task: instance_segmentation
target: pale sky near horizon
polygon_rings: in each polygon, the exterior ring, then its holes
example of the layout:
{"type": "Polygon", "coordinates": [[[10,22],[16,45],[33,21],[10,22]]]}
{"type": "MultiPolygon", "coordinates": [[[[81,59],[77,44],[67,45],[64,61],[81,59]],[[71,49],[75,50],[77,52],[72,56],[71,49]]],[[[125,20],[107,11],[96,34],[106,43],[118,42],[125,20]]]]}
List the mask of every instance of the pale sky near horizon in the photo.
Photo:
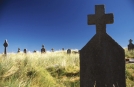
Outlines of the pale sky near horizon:
{"type": "Polygon", "coordinates": [[[112,24],[107,24],[107,29],[106,27],[107,32],[117,43],[123,47],[127,47],[128,43],[129,44],[128,40],[130,39],[134,40],[134,8],[134,1],[132,0],[1,0],[0,3],[0,53],[2,53],[4,49],[3,44],[5,39],[7,39],[9,44],[8,48],[8,52],[16,52],[19,47],[22,51],[25,47],[29,51],[37,50],[40,51],[42,44],[44,44],[47,51],[52,49],[50,48],[54,48],[55,50],[59,50],[63,48],[68,49],[68,48],[75,49],[80,49],[94,36],[96,32],[95,25],[88,25],[87,22],[87,15],[90,14],[95,14],[95,5],[104,4],[105,6],[105,13],[113,13],[114,15],[114,23],[112,24]]]}

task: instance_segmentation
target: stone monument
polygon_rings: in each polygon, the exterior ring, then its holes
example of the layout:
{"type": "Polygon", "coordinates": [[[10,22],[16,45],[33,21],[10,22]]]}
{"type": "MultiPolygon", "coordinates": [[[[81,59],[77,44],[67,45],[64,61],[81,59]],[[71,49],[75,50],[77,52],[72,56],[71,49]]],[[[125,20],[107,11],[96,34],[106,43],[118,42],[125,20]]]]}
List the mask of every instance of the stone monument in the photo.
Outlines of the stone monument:
{"type": "Polygon", "coordinates": [[[91,39],[80,51],[80,87],[126,87],[125,78],[125,56],[124,49],[109,36],[106,32],[106,24],[110,24],[113,23],[113,15],[112,13],[108,14],[105,14],[105,12],[104,5],[95,5],[95,15],[88,15],[88,24],[91,25],[96,25],[96,33],[91,39]]]}
{"type": "Polygon", "coordinates": [[[130,39],[129,42],[128,49],[129,51],[134,49],[134,44],[131,42],[134,40],[130,39]]]}
{"type": "Polygon", "coordinates": [[[67,52],[67,54],[71,54],[71,49],[68,49],[67,52]]]}
{"type": "Polygon", "coordinates": [[[20,53],[20,49],[19,47],[17,52],[20,53]]]}
{"type": "Polygon", "coordinates": [[[52,47],[51,51],[54,52],[54,49],[52,47]]]}
{"type": "Polygon", "coordinates": [[[62,51],[64,51],[64,48],[62,48],[62,51]]]}
{"type": "Polygon", "coordinates": [[[46,51],[44,47],[44,45],[42,45],[41,53],[45,53],[46,51]]]}
{"type": "Polygon", "coordinates": [[[6,39],[3,45],[4,47],[4,53],[6,56],[7,52],[8,43],[6,39]]]}
{"type": "Polygon", "coordinates": [[[36,53],[36,50],[34,50],[33,53],[36,53]]]}
{"type": "Polygon", "coordinates": [[[27,53],[27,49],[24,49],[24,53],[27,53]]]}

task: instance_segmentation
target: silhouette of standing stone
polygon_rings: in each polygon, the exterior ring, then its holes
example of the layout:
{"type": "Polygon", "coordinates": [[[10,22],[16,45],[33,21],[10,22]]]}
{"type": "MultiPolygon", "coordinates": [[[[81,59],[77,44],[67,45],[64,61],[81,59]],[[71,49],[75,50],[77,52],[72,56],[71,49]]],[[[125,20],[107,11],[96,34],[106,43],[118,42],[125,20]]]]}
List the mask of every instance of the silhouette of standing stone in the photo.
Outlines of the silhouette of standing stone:
{"type": "Polygon", "coordinates": [[[131,42],[134,40],[130,39],[129,42],[128,49],[129,51],[134,49],[134,44],[131,42]]]}
{"type": "Polygon", "coordinates": [[[64,48],[62,48],[62,51],[64,51],[64,48]]]}
{"type": "Polygon", "coordinates": [[[54,49],[52,47],[51,51],[54,52],[54,49]]]}
{"type": "Polygon", "coordinates": [[[19,53],[20,52],[20,48],[19,47],[17,52],[19,53]]]}
{"type": "Polygon", "coordinates": [[[5,56],[7,53],[7,49],[6,48],[8,47],[8,43],[6,39],[3,45],[4,47],[4,52],[5,56]]]}
{"type": "Polygon", "coordinates": [[[42,45],[41,53],[45,53],[46,51],[44,47],[44,45],[42,45]]]}
{"type": "Polygon", "coordinates": [[[24,49],[24,53],[27,53],[27,49],[24,49]]]}
{"type": "Polygon", "coordinates": [[[106,24],[114,23],[113,22],[113,15],[112,13],[108,14],[105,14],[104,7],[104,5],[95,5],[95,15],[88,15],[88,24],[91,25],[96,24],[96,33],[93,37],[80,51],[80,87],[126,87],[125,78],[125,58],[124,49],[113,40],[106,32],[106,24]]]}
{"type": "Polygon", "coordinates": [[[71,49],[68,49],[67,52],[67,54],[71,54],[71,49]]]}
{"type": "Polygon", "coordinates": [[[35,53],[36,53],[36,50],[32,51],[35,53]]]}

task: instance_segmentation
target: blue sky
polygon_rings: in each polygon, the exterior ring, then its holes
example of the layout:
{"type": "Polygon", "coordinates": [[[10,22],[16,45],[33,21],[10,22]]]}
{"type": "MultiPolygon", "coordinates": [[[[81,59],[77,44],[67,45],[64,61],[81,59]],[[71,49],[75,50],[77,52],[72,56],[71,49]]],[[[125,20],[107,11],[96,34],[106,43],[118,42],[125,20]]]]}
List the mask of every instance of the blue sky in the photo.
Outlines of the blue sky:
{"type": "Polygon", "coordinates": [[[42,44],[44,44],[47,51],[52,49],[50,48],[54,48],[55,50],[59,50],[63,48],[68,49],[68,48],[75,49],[80,49],[94,36],[96,32],[95,25],[88,25],[87,22],[87,15],[90,14],[94,14],[95,12],[95,5],[104,4],[105,6],[105,13],[113,13],[114,15],[114,23],[112,24],[107,24],[107,33],[119,44],[123,47],[127,47],[129,38],[134,40],[134,4],[133,0],[1,0],[0,3],[0,54],[4,49],[3,44],[5,39],[7,39],[9,44],[8,48],[8,52],[17,52],[18,46],[22,51],[25,47],[29,51],[37,50],[40,51],[42,44]]]}

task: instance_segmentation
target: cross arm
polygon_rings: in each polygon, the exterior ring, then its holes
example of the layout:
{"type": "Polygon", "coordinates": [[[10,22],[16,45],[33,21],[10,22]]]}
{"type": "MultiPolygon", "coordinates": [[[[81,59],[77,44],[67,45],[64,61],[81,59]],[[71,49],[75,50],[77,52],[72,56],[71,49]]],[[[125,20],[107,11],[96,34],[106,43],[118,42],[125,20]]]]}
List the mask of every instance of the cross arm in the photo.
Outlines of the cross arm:
{"type": "Polygon", "coordinates": [[[88,19],[88,25],[92,25],[96,24],[96,16],[93,14],[89,15],[87,15],[88,19]]]}
{"type": "Polygon", "coordinates": [[[104,19],[106,24],[112,24],[114,21],[114,17],[112,13],[108,13],[110,14],[105,14],[105,19],[104,19]]]}

